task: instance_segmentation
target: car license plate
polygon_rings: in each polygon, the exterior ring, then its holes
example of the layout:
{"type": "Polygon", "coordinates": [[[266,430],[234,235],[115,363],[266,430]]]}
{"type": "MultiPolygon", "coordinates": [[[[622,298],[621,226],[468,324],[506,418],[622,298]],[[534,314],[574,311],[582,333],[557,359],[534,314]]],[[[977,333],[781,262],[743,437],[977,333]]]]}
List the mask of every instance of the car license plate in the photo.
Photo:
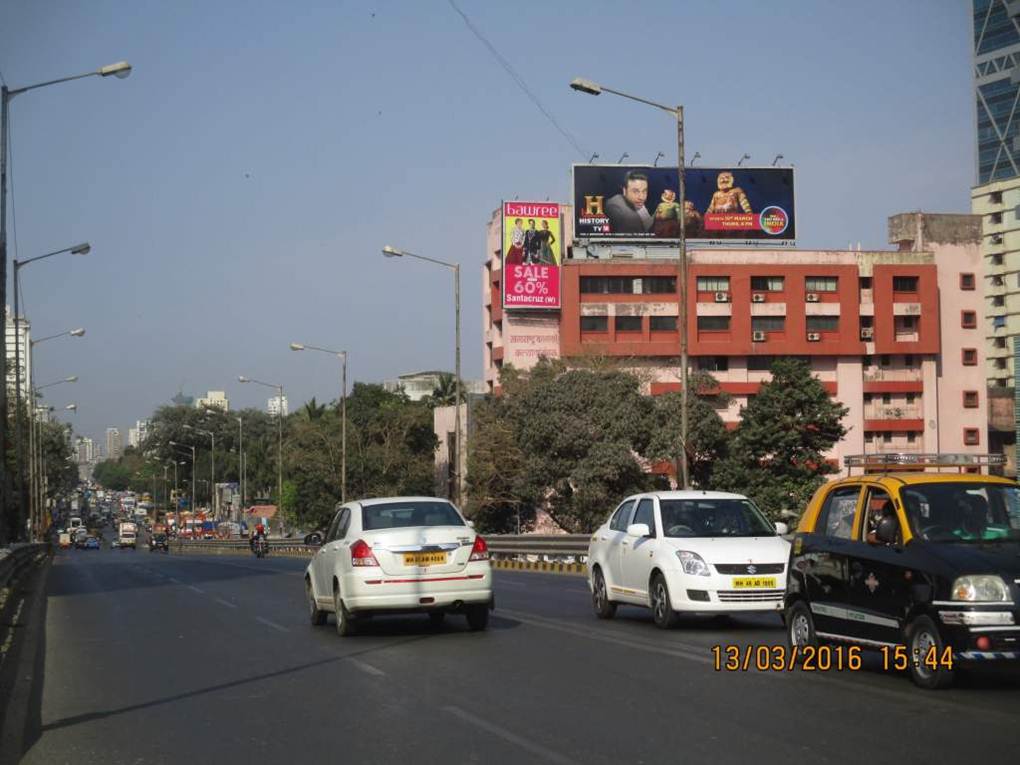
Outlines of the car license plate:
{"type": "Polygon", "coordinates": [[[734,589],[745,589],[768,588],[775,589],[777,585],[776,577],[737,577],[732,579],[732,585],[734,589]]]}
{"type": "Polygon", "coordinates": [[[404,566],[413,566],[424,567],[436,565],[444,565],[447,561],[447,552],[417,552],[415,553],[403,553],[404,566]]]}

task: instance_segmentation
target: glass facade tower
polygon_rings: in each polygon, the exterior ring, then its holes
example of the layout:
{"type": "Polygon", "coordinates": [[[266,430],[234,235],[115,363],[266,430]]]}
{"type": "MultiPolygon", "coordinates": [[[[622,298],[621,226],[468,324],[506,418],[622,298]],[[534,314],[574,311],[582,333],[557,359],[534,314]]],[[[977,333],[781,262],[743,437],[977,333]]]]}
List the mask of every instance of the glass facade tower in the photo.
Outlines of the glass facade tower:
{"type": "Polygon", "coordinates": [[[976,107],[977,111],[977,184],[1020,177],[1020,0],[973,0],[973,21],[976,107]]]}

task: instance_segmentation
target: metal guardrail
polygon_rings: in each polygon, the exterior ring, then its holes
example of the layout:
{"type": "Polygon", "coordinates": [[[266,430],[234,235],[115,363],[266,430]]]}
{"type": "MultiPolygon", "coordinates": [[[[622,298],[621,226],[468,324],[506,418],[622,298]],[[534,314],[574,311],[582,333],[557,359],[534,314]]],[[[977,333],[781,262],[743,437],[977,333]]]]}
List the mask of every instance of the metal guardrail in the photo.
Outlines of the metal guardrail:
{"type": "MultiPolygon", "coordinates": [[[[492,557],[496,560],[520,560],[582,563],[586,560],[590,539],[590,534],[536,535],[484,535],[492,557]]],[[[170,542],[171,551],[181,554],[190,553],[235,554],[250,553],[249,541],[243,539],[235,540],[174,540],[170,542]]],[[[307,545],[297,541],[269,539],[269,556],[276,554],[297,557],[311,557],[319,547],[314,545],[307,545]]]]}

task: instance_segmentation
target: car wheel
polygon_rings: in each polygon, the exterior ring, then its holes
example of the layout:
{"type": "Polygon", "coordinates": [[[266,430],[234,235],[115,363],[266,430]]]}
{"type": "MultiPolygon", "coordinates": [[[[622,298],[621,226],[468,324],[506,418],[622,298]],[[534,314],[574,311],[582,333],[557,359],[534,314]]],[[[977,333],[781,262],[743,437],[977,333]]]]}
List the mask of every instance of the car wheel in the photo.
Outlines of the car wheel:
{"type": "Polygon", "coordinates": [[[327,619],[327,612],[318,608],[310,581],[306,579],[306,595],[309,607],[309,613],[310,621],[313,626],[321,626],[325,624],[327,619]]]}
{"type": "Polygon", "coordinates": [[[818,641],[810,609],[804,601],[798,600],[791,605],[785,613],[786,632],[788,647],[791,652],[795,649],[799,649],[799,660],[803,660],[803,649],[808,648],[817,648],[818,641]]]}
{"type": "Polygon", "coordinates": [[[921,688],[933,690],[950,687],[954,680],[953,670],[943,666],[941,659],[946,648],[935,622],[927,616],[918,616],[907,627],[908,656],[910,663],[908,668],[912,681],[921,688]],[[924,661],[928,658],[929,662],[924,661]]]}
{"type": "Polygon", "coordinates": [[[469,627],[472,631],[481,631],[487,629],[489,618],[489,611],[488,604],[473,604],[466,607],[466,616],[469,627]]]}
{"type": "Polygon", "coordinates": [[[446,614],[442,611],[432,611],[428,613],[431,626],[438,629],[444,622],[446,614]]]}
{"type": "Polygon", "coordinates": [[[672,629],[676,624],[679,616],[672,608],[667,584],[663,575],[660,573],[655,575],[652,583],[651,604],[655,625],[662,629],[672,629]]]}
{"type": "Polygon", "coordinates": [[[592,601],[593,609],[597,617],[601,619],[610,619],[615,616],[617,605],[609,600],[607,586],[601,568],[596,567],[593,573],[592,582],[592,601]]]}
{"type": "Polygon", "coordinates": [[[334,593],[334,599],[336,623],[336,631],[339,636],[344,637],[353,635],[355,631],[354,619],[341,600],[339,588],[334,593]]]}

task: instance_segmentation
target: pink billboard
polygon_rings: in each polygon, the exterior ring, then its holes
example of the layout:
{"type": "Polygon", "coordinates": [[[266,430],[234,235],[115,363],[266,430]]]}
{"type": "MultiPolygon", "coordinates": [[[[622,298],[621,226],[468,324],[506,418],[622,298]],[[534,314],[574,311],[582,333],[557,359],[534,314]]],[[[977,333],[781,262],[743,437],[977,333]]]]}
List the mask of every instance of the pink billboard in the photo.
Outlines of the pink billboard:
{"type": "Polygon", "coordinates": [[[546,202],[522,202],[514,201],[503,204],[503,309],[560,309],[561,222],[559,204],[546,202]]]}

